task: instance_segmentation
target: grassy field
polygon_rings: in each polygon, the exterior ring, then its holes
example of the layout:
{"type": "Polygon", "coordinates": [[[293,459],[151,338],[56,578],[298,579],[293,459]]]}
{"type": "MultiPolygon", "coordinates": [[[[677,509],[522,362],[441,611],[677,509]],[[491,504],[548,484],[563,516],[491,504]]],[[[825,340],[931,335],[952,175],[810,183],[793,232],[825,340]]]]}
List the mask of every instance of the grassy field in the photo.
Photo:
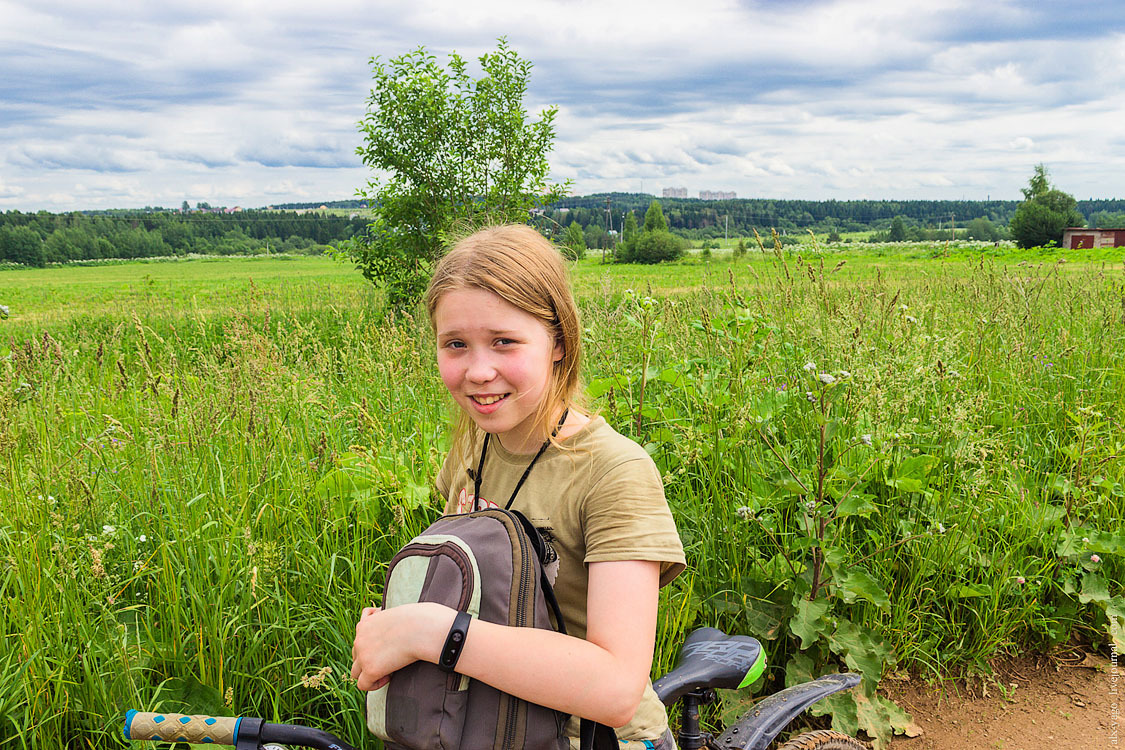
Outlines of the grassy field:
{"type": "MultiPolygon", "coordinates": [[[[1107,645],[1125,623],[1125,429],[1125,266],[1120,255],[1053,256],[977,246],[851,247],[685,261],[664,267],[601,266],[592,257],[574,268],[587,342],[586,384],[592,406],[648,448],[661,469],[689,558],[689,571],[663,592],[656,671],[668,668],[686,631],[708,624],[763,638],[773,664],[758,694],[810,673],[848,668],[865,674],[864,699],[843,698],[830,706],[837,726],[883,733],[904,718],[873,692],[880,677],[904,669],[938,674],[982,666],[1001,652],[1107,645]]],[[[384,560],[435,513],[428,489],[446,446],[449,404],[439,382],[425,320],[384,316],[376,293],[348,266],[306,256],[0,271],[0,300],[12,313],[0,326],[0,633],[0,747],[120,747],[120,717],[128,707],[309,720],[368,748],[360,695],[348,683],[350,643],[358,610],[378,598],[384,560]]],[[[727,699],[726,715],[750,700],[750,692],[727,699]]]]}

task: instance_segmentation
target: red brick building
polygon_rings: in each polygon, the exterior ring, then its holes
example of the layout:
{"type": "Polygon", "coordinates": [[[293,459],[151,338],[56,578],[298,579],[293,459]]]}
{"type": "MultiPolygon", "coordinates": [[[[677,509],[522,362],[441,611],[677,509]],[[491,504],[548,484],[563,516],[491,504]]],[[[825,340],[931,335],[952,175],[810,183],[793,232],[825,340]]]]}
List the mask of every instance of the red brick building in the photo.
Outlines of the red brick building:
{"type": "Polygon", "coordinates": [[[1076,228],[1066,228],[1063,234],[1062,247],[1067,249],[1117,247],[1125,247],[1125,228],[1098,229],[1076,228]]]}

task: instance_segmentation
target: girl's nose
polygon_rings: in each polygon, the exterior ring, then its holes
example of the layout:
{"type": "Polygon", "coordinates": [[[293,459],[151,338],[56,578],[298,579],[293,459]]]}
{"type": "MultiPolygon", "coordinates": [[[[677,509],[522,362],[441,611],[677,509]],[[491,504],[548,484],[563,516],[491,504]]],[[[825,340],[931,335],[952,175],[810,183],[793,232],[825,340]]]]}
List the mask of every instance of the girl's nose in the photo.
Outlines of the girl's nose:
{"type": "Polygon", "coordinates": [[[473,356],[470,362],[466,374],[467,379],[476,383],[484,383],[488,382],[494,378],[496,374],[495,368],[488,357],[484,355],[473,356]]]}

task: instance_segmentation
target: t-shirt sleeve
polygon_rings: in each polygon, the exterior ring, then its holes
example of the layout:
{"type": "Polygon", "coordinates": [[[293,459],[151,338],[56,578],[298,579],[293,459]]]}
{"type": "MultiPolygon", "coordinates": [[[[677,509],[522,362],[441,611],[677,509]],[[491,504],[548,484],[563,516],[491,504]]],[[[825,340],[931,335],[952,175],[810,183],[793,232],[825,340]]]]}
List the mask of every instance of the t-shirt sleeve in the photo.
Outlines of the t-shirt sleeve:
{"type": "Polygon", "coordinates": [[[684,551],[664,494],[663,484],[658,469],[648,456],[627,459],[613,468],[594,484],[586,498],[584,517],[586,550],[584,563],[633,560],[661,562],[660,586],[666,585],[685,569],[684,551]]]}

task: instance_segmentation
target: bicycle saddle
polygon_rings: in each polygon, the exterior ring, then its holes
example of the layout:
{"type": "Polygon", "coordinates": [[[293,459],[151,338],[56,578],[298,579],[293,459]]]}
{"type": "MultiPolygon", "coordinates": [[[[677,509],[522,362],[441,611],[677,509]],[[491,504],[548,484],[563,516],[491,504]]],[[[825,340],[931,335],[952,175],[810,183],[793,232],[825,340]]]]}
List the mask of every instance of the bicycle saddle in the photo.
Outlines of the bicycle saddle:
{"type": "Polygon", "coordinates": [[[681,649],[676,667],[653,683],[653,688],[663,703],[670,706],[682,696],[696,689],[733,689],[750,685],[761,675],[765,667],[765,656],[760,643],[754,638],[747,636],[729,636],[717,629],[708,627],[696,630],[689,635],[681,649]]]}

